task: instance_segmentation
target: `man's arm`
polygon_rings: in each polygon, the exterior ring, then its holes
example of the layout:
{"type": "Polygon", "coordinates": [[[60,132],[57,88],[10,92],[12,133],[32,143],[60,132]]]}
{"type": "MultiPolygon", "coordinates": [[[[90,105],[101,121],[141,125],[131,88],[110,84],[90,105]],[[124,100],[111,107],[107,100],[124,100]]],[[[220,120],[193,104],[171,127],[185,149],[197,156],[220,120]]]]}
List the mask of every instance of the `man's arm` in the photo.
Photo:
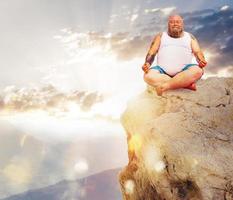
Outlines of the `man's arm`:
{"type": "Polygon", "coordinates": [[[161,38],[162,33],[160,33],[156,35],[152,42],[148,52],[146,56],[145,62],[142,68],[146,73],[153,62],[155,57],[155,56],[157,53],[159,49],[161,38]]]}
{"type": "Polygon", "coordinates": [[[205,67],[207,63],[205,59],[204,55],[202,51],[196,38],[191,34],[190,33],[191,39],[191,45],[192,51],[199,65],[199,67],[203,68],[204,67],[205,67]]]}
{"type": "Polygon", "coordinates": [[[152,42],[149,50],[146,56],[145,63],[149,63],[151,65],[153,63],[155,55],[157,54],[160,44],[161,36],[162,34],[160,33],[156,35],[152,42]]]}

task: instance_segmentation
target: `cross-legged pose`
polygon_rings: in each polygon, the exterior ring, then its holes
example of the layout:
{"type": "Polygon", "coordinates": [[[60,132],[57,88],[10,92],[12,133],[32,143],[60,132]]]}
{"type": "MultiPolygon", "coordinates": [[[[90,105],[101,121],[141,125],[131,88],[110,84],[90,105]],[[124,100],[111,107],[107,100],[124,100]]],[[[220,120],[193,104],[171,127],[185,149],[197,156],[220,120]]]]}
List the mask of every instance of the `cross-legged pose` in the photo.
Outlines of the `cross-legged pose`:
{"type": "Polygon", "coordinates": [[[146,57],[145,62],[142,67],[144,74],[144,81],[155,88],[157,93],[160,97],[163,92],[172,89],[185,88],[193,90],[196,90],[196,86],[195,82],[199,80],[202,76],[204,72],[203,68],[205,67],[207,63],[203,53],[196,38],[191,34],[184,31],[184,25],[182,17],[179,15],[173,15],[168,18],[168,31],[166,32],[158,33],[155,37],[151,45],[146,57]],[[157,66],[151,66],[155,57],[157,53],[157,66]],[[193,54],[196,59],[198,64],[192,63],[193,54]]]}

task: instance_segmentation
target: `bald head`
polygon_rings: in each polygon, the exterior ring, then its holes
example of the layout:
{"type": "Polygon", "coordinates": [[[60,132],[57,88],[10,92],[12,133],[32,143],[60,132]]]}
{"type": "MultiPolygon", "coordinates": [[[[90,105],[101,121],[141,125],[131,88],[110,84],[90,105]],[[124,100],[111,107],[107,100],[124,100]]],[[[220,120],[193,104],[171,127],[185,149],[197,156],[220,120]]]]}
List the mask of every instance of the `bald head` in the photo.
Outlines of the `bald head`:
{"type": "Polygon", "coordinates": [[[168,34],[172,37],[177,38],[182,36],[184,27],[183,22],[183,18],[179,15],[171,15],[170,17],[169,15],[168,22],[168,34]]]}
{"type": "Polygon", "coordinates": [[[178,20],[183,22],[183,18],[179,15],[175,14],[177,15],[170,15],[168,19],[168,21],[173,20],[178,20]]]}

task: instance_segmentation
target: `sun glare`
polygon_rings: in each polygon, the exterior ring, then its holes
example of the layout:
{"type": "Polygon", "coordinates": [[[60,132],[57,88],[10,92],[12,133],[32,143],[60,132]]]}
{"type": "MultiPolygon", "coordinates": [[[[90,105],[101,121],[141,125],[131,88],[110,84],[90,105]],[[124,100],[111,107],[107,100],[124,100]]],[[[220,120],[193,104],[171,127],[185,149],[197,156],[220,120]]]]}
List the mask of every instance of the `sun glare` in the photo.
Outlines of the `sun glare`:
{"type": "Polygon", "coordinates": [[[205,51],[204,53],[206,61],[209,62],[211,58],[215,57],[214,56],[214,54],[209,51],[205,51]]]}

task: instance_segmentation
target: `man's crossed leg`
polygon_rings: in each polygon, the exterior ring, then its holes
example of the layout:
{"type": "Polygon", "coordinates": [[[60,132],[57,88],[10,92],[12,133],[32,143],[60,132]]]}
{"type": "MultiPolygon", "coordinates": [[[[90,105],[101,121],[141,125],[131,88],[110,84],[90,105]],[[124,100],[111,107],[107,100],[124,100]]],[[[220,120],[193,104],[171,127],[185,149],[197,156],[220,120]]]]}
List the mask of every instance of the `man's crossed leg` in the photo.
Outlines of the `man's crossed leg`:
{"type": "Polygon", "coordinates": [[[185,88],[193,90],[196,90],[196,87],[195,82],[200,79],[203,74],[203,69],[196,65],[195,65],[191,67],[190,67],[185,70],[178,73],[173,77],[170,77],[170,76],[166,74],[162,74],[157,70],[150,69],[147,73],[144,74],[144,80],[150,85],[154,86],[158,95],[161,96],[163,92],[164,92],[168,90],[181,88],[185,88]]]}

